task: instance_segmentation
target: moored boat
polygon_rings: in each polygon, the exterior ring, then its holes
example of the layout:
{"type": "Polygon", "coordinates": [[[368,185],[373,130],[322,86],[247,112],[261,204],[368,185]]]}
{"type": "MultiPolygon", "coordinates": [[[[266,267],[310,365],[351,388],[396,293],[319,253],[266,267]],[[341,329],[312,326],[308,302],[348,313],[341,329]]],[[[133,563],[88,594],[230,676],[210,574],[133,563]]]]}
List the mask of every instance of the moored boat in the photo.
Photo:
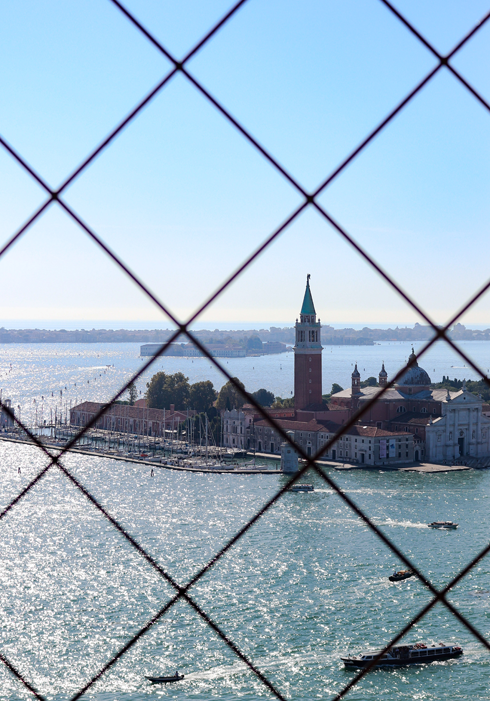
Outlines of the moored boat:
{"type": "Polygon", "coordinates": [[[432,528],[443,529],[455,529],[460,525],[451,521],[435,521],[433,522],[428,524],[428,527],[432,528]]]}
{"type": "MultiPolygon", "coordinates": [[[[422,643],[418,643],[411,645],[395,646],[391,648],[378,660],[374,666],[378,667],[399,666],[427,663],[446,660],[460,657],[463,653],[463,649],[459,646],[442,644],[428,646],[422,643]]],[[[363,668],[369,666],[380,653],[380,650],[372,650],[357,656],[347,657],[340,658],[347,668],[363,668]]]]}
{"type": "Polygon", "coordinates": [[[393,573],[389,578],[390,581],[400,581],[410,577],[414,576],[414,574],[413,570],[408,569],[410,570],[402,570],[393,572],[393,573]]]}

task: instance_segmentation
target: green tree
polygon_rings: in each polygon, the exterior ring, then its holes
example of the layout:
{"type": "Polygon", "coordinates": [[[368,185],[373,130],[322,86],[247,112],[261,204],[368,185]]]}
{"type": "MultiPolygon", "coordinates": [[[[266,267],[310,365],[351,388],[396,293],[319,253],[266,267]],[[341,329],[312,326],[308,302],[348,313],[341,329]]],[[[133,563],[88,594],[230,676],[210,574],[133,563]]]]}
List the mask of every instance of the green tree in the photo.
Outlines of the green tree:
{"type": "Polygon", "coordinates": [[[275,397],[275,400],[272,406],[273,409],[284,408],[294,408],[294,397],[295,396],[283,399],[280,397],[275,397]]]}
{"type": "Polygon", "coordinates": [[[332,395],[333,395],[339,392],[343,391],[343,389],[339,384],[335,383],[332,384],[331,392],[327,394],[323,394],[322,397],[323,401],[328,403],[328,402],[332,395]]]}
{"type": "Polygon", "coordinates": [[[211,381],[203,381],[192,384],[189,389],[189,405],[191,409],[195,410],[199,413],[206,412],[212,407],[217,397],[217,394],[211,381]]]}
{"type": "Polygon", "coordinates": [[[262,346],[263,346],[262,342],[258,336],[256,335],[252,335],[254,336],[250,336],[247,340],[246,348],[251,351],[256,350],[262,350],[262,346]]]}
{"type": "Polygon", "coordinates": [[[131,382],[128,386],[127,390],[128,396],[128,401],[129,405],[133,406],[138,396],[138,392],[134,382],[131,382]]]}
{"type": "Polygon", "coordinates": [[[378,383],[375,377],[371,376],[372,377],[368,377],[365,381],[361,381],[360,387],[361,385],[361,388],[366,387],[375,387],[379,384],[378,383]]]}
{"type": "Polygon", "coordinates": [[[169,409],[171,404],[180,409],[186,408],[189,404],[189,391],[190,389],[188,379],[180,372],[168,376],[164,371],[155,374],[147,385],[146,398],[148,407],[152,408],[169,409]]]}
{"type": "MultiPolygon", "coordinates": [[[[218,394],[218,397],[215,405],[217,409],[222,410],[226,409],[230,410],[235,408],[239,409],[242,407],[246,400],[245,396],[240,393],[229,380],[221,389],[218,394]]],[[[237,378],[233,378],[244,391],[245,387],[237,378]]]]}
{"type": "Polygon", "coordinates": [[[273,393],[262,388],[251,394],[261,406],[265,407],[269,407],[275,402],[275,398],[273,393]]]}

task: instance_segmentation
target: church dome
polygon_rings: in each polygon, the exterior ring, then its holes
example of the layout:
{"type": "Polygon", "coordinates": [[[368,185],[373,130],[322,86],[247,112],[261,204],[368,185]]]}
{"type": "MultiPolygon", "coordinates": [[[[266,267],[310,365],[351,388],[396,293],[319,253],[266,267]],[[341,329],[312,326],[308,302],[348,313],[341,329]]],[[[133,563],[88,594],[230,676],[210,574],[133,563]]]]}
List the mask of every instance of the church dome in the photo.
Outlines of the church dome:
{"type": "Polygon", "coordinates": [[[428,386],[432,383],[429,375],[423,368],[419,367],[413,348],[412,347],[412,352],[409,358],[409,361],[415,360],[414,363],[400,379],[398,383],[399,386],[428,386]]]}

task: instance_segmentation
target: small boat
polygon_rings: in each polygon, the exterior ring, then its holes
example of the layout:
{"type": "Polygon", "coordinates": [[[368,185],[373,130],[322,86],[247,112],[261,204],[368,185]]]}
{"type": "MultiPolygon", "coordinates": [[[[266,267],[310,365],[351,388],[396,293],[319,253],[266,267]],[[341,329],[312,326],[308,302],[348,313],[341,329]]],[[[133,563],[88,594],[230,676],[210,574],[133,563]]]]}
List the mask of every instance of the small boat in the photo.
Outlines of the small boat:
{"type": "Polygon", "coordinates": [[[307,492],[314,491],[314,487],[312,484],[300,483],[298,484],[294,484],[294,485],[290,487],[288,491],[297,492],[307,492]]]}
{"type": "Polygon", "coordinates": [[[395,571],[389,578],[390,581],[400,581],[410,577],[414,576],[415,573],[411,569],[407,570],[395,571]]]}
{"type": "MultiPolygon", "coordinates": [[[[411,645],[395,646],[391,648],[376,662],[375,667],[389,667],[428,663],[436,661],[442,661],[459,657],[463,654],[463,650],[460,646],[439,644],[429,646],[422,643],[418,643],[411,645]]],[[[373,650],[356,656],[341,658],[346,668],[363,668],[369,666],[372,662],[381,652],[381,650],[373,650]]]]}
{"type": "Polygon", "coordinates": [[[429,528],[446,529],[455,529],[460,525],[451,521],[435,521],[427,525],[429,528]]]}
{"type": "Polygon", "coordinates": [[[185,675],[179,675],[177,671],[176,674],[172,676],[166,676],[154,677],[146,676],[147,680],[154,684],[163,683],[171,683],[183,680],[185,675]]]}

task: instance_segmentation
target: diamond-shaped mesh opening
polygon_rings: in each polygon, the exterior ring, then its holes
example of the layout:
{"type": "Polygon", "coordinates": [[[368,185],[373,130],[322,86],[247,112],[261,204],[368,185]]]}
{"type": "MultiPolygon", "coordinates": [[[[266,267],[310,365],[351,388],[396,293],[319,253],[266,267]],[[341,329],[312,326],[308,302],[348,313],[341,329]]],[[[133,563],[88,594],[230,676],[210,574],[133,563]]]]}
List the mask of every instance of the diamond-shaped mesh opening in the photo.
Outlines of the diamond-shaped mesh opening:
{"type": "MultiPolygon", "coordinates": [[[[252,3],[242,0],[235,5],[200,40],[186,55],[177,57],[135,16],[117,0],[112,0],[111,7],[119,27],[123,19],[126,24],[124,30],[129,37],[128,27],[138,39],[148,41],[153,53],[162,56],[162,66],[170,66],[146,95],[118,124],[87,156],[54,191],[48,183],[50,172],[41,173],[40,158],[31,166],[29,148],[25,153],[22,140],[17,144],[9,144],[10,132],[1,136],[0,143],[4,150],[44,191],[46,199],[11,235],[0,251],[3,257],[17,240],[27,236],[46,210],[59,208],[121,272],[127,276],[156,309],[163,314],[175,330],[156,356],[143,362],[139,371],[126,380],[117,394],[58,450],[45,447],[40,439],[29,428],[29,422],[25,416],[15,416],[9,407],[2,404],[4,412],[10,415],[42,457],[42,463],[27,474],[19,473],[19,490],[3,508],[0,514],[3,527],[8,528],[10,519],[18,515],[39,488],[56,472],[58,479],[66,480],[71,489],[76,489],[98,517],[105,519],[108,528],[112,527],[117,538],[123,539],[152,573],[162,579],[172,596],[165,604],[160,599],[145,624],[129,638],[124,636],[117,650],[95,670],[91,670],[90,680],[80,686],[73,699],[81,697],[120,660],[135,653],[140,642],[162,625],[166,616],[184,609],[209,629],[251,675],[256,693],[269,693],[280,699],[294,695],[294,683],[271,671],[273,664],[267,659],[256,660],[257,652],[253,644],[241,645],[233,637],[233,626],[213,615],[212,597],[200,604],[194,599],[192,589],[214,567],[217,573],[220,562],[240,554],[240,548],[251,535],[256,524],[264,525],[291,495],[285,493],[292,482],[296,482],[309,472],[341,506],[342,513],[349,514],[361,524],[373,543],[378,542],[384,553],[389,551],[398,564],[412,567],[425,587],[423,596],[408,607],[402,619],[383,626],[385,648],[408,635],[415,626],[429,631],[435,616],[442,616],[453,636],[459,631],[470,632],[476,637],[475,650],[482,645],[490,650],[490,645],[478,629],[479,617],[475,613],[475,606],[455,604],[459,591],[466,592],[476,600],[484,595],[479,589],[473,590],[470,582],[473,572],[477,575],[487,562],[484,558],[489,548],[486,543],[473,543],[470,552],[471,559],[467,563],[455,562],[453,580],[442,582],[431,576],[430,565],[421,558],[419,567],[416,550],[403,552],[397,545],[397,539],[390,531],[408,526],[402,515],[399,522],[388,519],[385,513],[376,513],[370,500],[351,494],[343,476],[339,477],[315,462],[337,444],[352,426],[374,406],[414,361],[399,369],[390,379],[390,384],[364,404],[356,415],[347,421],[336,435],[330,436],[314,454],[308,454],[301,444],[294,446],[304,461],[303,467],[290,481],[284,480],[280,490],[266,494],[261,506],[245,524],[240,526],[224,545],[218,546],[205,565],[181,573],[177,578],[165,560],[160,560],[157,548],[143,547],[132,533],[134,525],[129,514],[115,517],[110,504],[110,496],[85,479],[68,451],[92,429],[113,403],[123,395],[131,381],[139,382],[151,368],[156,366],[167,345],[183,334],[199,348],[212,366],[241,391],[225,364],[212,355],[192,331],[192,323],[199,319],[255,261],[264,250],[271,249],[282,232],[287,230],[305,209],[313,209],[352,250],[357,253],[374,274],[378,275],[409,308],[434,330],[434,337],[423,342],[418,350],[418,358],[423,357],[435,343],[446,342],[470,369],[488,382],[483,367],[472,359],[465,350],[447,335],[449,328],[476,303],[486,290],[484,285],[465,302],[460,299],[461,309],[442,327],[436,326],[435,321],[412,299],[410,287],[398,285],[396,271],[385,270],[376,260],[367,244],[357,240],[348,223],[341,221],[342,215],[328,210],[328,188],[365,150],[424,88],[430,87],[435,76],[443,73],[477,102],[484,113],[490,109],[484,97],[469,81],[471,71],[465,70],[465,77],[456,69],[458,52],[471,45],[471,39],[485,30],[490,13],[485,15],[463,36],[449,53],[441,54],[399,10],[386,0],[380,2],[387,17],[405,32],[417,46],[425,47],[433,62],[429,71],[366,137],[340,163],[313,191],[306,191],[294,174],[287,171],[265,144],[258,142],[256,135],[230,111],[192,72],[190,59],[203,55],[215,36],[230,23],[239,21],[241,8],[252,3]],[[227,124],[243,137],[248,146],[263,157],[277,174],[296,191],[300,203],[288,213],[236,269],[222,272],[224,280],[208,298],[202,301],[186,322],[180,323],[171,297],[160,299],[159,290],[154,292],[117,250],[117,240],[106,243],[97,226],[85,221],[83,212],[76,212],[64,190],[86,173],[96,158],[101,157],[118,135],[135,120],[157,95],[162,95],[177,73],[183,81],[214,108],[227,124]]],[[[26,664],[5,646],[0,658],[18,683],[37,698],[44,698],[26,664]]],[[[344,696],[360,682],[360,688],[369,689],[368,667],[344,684],[330,682],[328,692],[336,699],[344,696]]],[[[248,393],[247,400],[261,417],[273,425],[281,440],[292,442],[287,434],[248,393]]],[[[15,223],[19,213],[14,210],[12,219],[15,223]]],[[[475,86],[480,82],[475,73],[475,86]]],[[[143,84],[141,93],[149,89],[143,84]]],[[[445,32],[450,37],[452,29],[445,32]]],[[[196,60],[196,76],[199,64],[196,60]]],[[[383,612],[379,610],[380,621],[383,612]]],[[[155,77],[146,75],[149,80],[155,77]]]]}

